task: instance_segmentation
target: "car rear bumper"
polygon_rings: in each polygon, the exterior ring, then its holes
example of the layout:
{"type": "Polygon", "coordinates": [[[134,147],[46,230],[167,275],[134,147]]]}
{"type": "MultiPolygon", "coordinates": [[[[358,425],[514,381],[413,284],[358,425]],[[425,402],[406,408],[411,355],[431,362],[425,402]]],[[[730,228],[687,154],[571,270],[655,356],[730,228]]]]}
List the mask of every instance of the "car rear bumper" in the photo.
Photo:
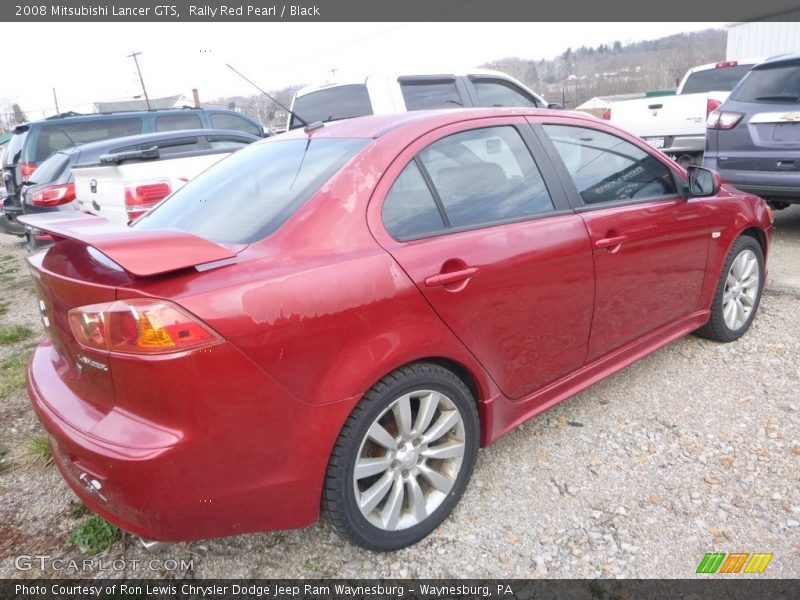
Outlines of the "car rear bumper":
{"type": "Polygon", "coordinates": [[[718,171],[722,179],[743,191],[768,199],[779,199],[791,202],[800,202],[800,173],[794,172],[744,170],[719,169],[717,161],[712,157],[706,155],[704,166],[718,171]]]}
{"type": "Polygon", "coordinates": [[[24,235],[24,226],[15,219],[22,214],[22,209],[14,203],[9,195],[3,202],[0,212],[0,228],[7,233],[14,235],[24,235]]]}
{"type": "MultiPolygon", "coordinates": [[[[123,529],[146,538],[167,541],[201,539],[249,532],[302,527],[318,519],[322,484],[332,444],[352,405],[342,402],[313,407],[282,399],[275,401],[274,419],[265,419],[261,393],[249,398],[217,398],[217,411],[208,411],[202,400],[204,381],[186,382],[188,397],[199,399],[186,415],[186,426],[179,429],[152,422],[127,410],[113,408],[94,420],[86,416],[99,413],[74,394],[58,375],[65,367],[63,359],[46,340],[35,351],[28,368],[28,391],[32,404],[50,439],[54,461],[67,483],[89,508],[123,529]],[[219,407],[230,407],[231,416],[219,415],[219,407]]],[[[263,381],[251,380],[254,391],[263,381]]]]}

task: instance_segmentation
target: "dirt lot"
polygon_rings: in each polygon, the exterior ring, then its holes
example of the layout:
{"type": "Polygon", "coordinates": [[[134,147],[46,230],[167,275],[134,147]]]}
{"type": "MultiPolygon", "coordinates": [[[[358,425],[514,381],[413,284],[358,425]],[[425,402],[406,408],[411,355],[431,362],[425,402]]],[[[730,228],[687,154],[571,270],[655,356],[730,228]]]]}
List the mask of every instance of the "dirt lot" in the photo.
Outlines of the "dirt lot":
{"type": "Polygon", "coordinates": [[[124,534],[83,569],[54,570],[52,563],[36,558],[28,571],[26,555],[83,560],[87,555],[69,544],[70,533],[90,521],[41,451],[41,430],[20,386],[24,359],[41,334],[33,289],[24,262],[25,253],[20,240],[0,234],[0,455],[0,577],[60,576],[73,577],[446,577],[692,577],[705,552],[769,552],[775,554],[763,577],[800,577],[800,206],[778,213],[769,283],[752,330],[736,344],[721,345],[690,337],[674,343],[528,423],[482,452],[468,491],[450,519],[428,539],[397,553],[380,555],[349,546],[326,523],[295,531],[258,534],[172,546],[150,555],[133,538],[124,534]]]}

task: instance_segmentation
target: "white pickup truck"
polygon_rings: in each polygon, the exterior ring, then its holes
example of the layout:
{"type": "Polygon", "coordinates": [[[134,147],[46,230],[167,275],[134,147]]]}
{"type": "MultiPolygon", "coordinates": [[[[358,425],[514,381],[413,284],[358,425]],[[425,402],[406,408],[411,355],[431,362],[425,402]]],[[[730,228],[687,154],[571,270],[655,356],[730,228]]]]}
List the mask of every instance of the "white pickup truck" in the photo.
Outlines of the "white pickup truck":
{"type": "Polygon", "coordinates": [[[672,157],[683,166],[701,163],[705,146],[706,124],[707,115],[722,103],[745,74],[763,59],[745,59],[737,61],[727,61],[702,65],[689,70],[682,79],[674,95],[654,96],[612,103],[603,116],[615,124],[641,137],[652,146],[661,150],[672,157]]]}
{"type": "Polygon", "coordinates": [[[238,132],[221,133],[216,131],[214,136],[199,136],[193,132],[188,132],[185,140],[180,138],[181,132],[176,132],[176,138],[171,145],[163,144],[147,148],[114,153],[101,156],[98,164],[72,167],[76,200],[79,210],[104,217],[110,222],[124,225],[139,217],[198,174],[236,150],[259,138],[238,132]]]}

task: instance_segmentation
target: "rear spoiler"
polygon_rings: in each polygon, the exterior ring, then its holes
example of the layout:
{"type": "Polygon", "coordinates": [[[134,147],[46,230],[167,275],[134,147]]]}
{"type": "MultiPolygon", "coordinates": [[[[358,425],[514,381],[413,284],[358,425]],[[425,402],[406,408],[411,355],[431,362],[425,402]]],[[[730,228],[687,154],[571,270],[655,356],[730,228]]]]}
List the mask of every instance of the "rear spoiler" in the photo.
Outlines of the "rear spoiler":
{"type": "Polygon", "coordinates": [[[94,248],[120,266],[132,276],[141,278],[162,274],[235,257],[236,253],[213,242],[189,233],[172,229],[150,230],[138,230],[111,223],[105,218],[78,212],[62,212],[55,214],[24,215],[17,218],[21,223],[46,232],[58,239],[70,239],[94,248]]]}

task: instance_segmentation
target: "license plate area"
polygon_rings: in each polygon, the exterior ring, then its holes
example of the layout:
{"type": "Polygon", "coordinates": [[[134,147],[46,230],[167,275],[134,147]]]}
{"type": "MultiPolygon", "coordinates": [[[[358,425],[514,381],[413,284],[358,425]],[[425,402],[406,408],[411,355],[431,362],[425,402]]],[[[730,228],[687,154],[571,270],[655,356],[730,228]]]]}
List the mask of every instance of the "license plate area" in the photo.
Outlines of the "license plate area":
{"type": "Polygon", "coordinates": [[[664,148],[664,137],[652,137],[650,138],[645,138],[645,142],[654,148],[659,149],[664,148]]]}

